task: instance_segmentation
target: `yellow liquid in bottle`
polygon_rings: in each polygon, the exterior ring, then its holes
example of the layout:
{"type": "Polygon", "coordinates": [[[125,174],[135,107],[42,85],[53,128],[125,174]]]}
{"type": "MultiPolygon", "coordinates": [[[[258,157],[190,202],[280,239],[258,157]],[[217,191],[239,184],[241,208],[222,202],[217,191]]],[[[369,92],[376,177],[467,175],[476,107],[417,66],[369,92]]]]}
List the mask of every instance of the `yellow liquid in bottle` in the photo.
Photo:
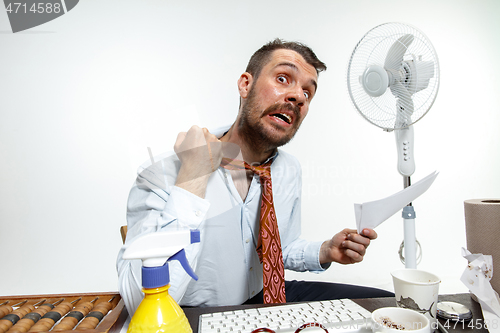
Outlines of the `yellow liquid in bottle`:
{"type": "Polygon", "coordinates": [[[127,333],[154,333],[158,332],[165,333],[192,333],[192,330],[186,317],[182,309],[168,293],[169,285],[163,287],[147,289],[143,288],[145,296],[132,318],[128,328],[127,333]]]}

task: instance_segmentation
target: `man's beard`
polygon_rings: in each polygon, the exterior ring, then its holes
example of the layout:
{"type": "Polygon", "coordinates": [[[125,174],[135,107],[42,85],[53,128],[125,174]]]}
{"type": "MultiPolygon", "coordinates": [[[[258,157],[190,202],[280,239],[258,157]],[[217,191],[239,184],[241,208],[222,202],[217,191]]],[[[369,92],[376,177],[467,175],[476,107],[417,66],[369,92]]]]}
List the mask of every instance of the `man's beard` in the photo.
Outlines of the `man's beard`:
{"type": "Polygon", "coordinates": [[[293,138],[299,127],[301,122],[300,108],[290,103],[276,103],[262,111],[258,111],[259,109],[253,86],[250,90],[246,103],[242,107],[242,114],[238,126],[241,137],[245,140],[246,144],[258,151],[264,151],[273,150],[278,147],[285,145],[293,138]],[[291,110],[294,114],[292,129],[287,133],[282,133],[283,129],[275,126],[275,131],[270,130],[260,124],[259,121],[263,116],[279,112],[279,110],[291,110]]]}

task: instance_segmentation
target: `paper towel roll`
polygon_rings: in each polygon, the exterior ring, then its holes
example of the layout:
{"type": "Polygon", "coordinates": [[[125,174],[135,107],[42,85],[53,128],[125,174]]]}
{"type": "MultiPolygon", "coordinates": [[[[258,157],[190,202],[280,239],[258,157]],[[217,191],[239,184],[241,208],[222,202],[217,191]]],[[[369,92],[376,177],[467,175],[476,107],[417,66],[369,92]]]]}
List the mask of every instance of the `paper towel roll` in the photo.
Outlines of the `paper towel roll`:
{"type": "Polygon", "coordinates": [[[492,255],[493,259],[493,277],[491,281],[491,285],[496,292],[500,294],[500,246],[498,245],[500,238],[500,199],[472,199],[470,200],[465,200],[464,204],[466,227],[467,248],[472,254],[481,253],[487,255],[492,255]]]}

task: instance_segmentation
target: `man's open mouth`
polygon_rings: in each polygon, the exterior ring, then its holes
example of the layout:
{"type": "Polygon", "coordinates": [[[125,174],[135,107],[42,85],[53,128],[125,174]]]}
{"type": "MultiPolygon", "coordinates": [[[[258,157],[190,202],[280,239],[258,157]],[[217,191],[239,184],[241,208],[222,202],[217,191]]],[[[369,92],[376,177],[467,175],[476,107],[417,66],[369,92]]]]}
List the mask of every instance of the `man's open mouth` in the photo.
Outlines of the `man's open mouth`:
{"type": "Polygon", "coordinates": [[[271,116],[275,117],[284,121],[288,124],[291,124],[292,120],[292,117],[286,114],[282,113],[274,113],[276,114],[271,114],[271,116]]]}

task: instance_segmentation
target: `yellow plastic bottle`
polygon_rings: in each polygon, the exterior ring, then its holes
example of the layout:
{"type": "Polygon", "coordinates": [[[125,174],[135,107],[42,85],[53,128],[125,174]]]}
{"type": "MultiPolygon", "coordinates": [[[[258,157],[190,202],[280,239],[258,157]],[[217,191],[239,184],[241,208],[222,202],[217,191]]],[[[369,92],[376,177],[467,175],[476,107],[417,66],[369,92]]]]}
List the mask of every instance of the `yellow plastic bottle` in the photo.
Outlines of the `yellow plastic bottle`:
{"type": "Polygon", "coordinates": [[[150,332],[177,333],[185,333],[192,332],[190,325],[182,309],[168,293],[169,285],[157,288],[143,288],[143,292],[145,293],[145,297],[136,311],[131,321],[127,333],[137,332],[152,333],[150,332]]]}
{"type": "Polygon", "coordinates": [[[189,265],[183,247],[200,241],[200,230],[178,230],[180,231],[148,234],[134,240],[124,253],[123,259],[142,259],[142,285],[145,296],[132,317],[127,333],[192,333],[192,329],[182,309],[169,294],[170,282],[168,262],[174,260],[178,260],[183,268],[194,280],[199,279],[189,265]]]}

